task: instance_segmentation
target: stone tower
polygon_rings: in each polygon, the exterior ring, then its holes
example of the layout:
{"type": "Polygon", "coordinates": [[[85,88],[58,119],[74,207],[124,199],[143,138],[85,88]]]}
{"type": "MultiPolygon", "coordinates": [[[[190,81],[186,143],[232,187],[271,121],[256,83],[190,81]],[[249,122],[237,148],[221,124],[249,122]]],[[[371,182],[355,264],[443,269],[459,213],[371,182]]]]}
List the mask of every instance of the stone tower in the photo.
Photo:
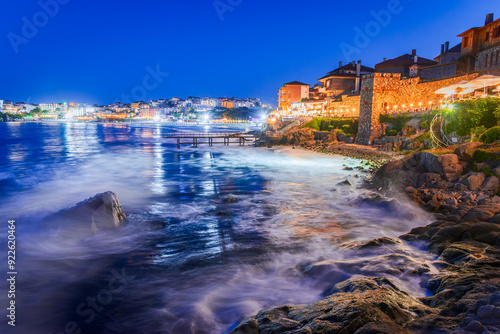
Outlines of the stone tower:
{"type": "Polygon", "coordinates": [[[359,124],[358,133],[356,140],[356,144],[367,145],[371,145],[374,139],[380,138],[383,134],[380,122],[380,115],[383,111],[385,106],[384,97],[386,90],[391,91],[398,90],[400,85],[401,74],[397,73],[372,73],[364,76],[362,82],[360,102],[359,124]]]}

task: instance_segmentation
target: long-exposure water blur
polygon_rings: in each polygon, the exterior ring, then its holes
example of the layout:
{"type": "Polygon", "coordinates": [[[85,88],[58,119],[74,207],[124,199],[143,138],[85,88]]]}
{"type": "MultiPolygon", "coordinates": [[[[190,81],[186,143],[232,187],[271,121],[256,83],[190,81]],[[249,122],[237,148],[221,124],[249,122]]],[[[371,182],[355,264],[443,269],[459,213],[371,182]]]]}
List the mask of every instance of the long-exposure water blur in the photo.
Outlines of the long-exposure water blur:
{"type": "MultiPolygon", "coordinates": [[[[175,142],[163,138],[164,134],[187,130],[162,125],[74,123],[58,124],[0,123],[0,135],[7,145],[0,146],[0,216],[16,220],[18,231],[18,292],[19,318],[26,319],[17,329],[24,333],[62,333],[67,326],[88,333],[227,333],[244,317],[258,312],[261,308],[289,303],[309,303],[321,299],[331,285],[357,273],[344,270],[328,282],[301,274],[297,268],[303,263],[324,258],[345,261],[360,256],[338,248],[341,243],[384,236],[397,236],[428,222],[427,214],[405,201],[398,203],[398,209],[360,204],[354,201],[364,190],[357,187],[343,187],[337,184],[346,180],[360,186],[363,172],[344,170],[344,165],[354,167],[362,164],[359,160],[285,148],[259,148],[247,146],[200,145],[196,148],[186,145],[178,149],[175,142]],[[48,215],[108,190],[116,193],[128,217],[124,225],[114,231],[104,231],[87,238],[72,237],[39,228],[38,222],[48,215]]],[[[415,282],[399,278],[406,291],[415,296],[422,296],[425,292],[415,282]]],[[[413,249],[414,256],[424,262],[428,256],[413,249]]],[[[231,129],[211,127],[210,131],[237,131],[231,129]]],[[[202,127],[189,130],[208,131],[202,127]]]]}

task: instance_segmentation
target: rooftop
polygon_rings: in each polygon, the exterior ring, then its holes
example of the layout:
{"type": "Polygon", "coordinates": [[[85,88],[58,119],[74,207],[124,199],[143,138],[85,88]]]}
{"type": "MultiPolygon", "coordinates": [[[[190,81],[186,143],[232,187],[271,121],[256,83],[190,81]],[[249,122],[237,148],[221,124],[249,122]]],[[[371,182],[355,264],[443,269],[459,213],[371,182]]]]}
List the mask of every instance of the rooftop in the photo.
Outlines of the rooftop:
{"type": "Polygon", "coordinates": [[[488,14],[487,19],[491,18],[491,22],[487,23],[489,21],[486,21],[484,26],[478,27],[474,27],[467,30],[458,35],[458,37],[462,37],[465,34],[471,31],[480,29],[496,23],[500,20],[500,19],[494,20],[493,19],[493,14],[488,14]],[[491,17],[488,16],[491,15],[491,17]]]}
{"type": "Polygon", "coordinates": [[[297,81],[291,81],[293,82],[286,83],[282,86],[311,86],[308,84],[297,81]]]}
{"type": "MultiPolygon", "coordinates": [[[[356,65],[351,64],[353,63],[348,63],[348,64],[329,72],[326,74],[331,74],[339,72],[342,70],[347,71],[356,71],[356,65]]],[[[361,66],[361,72],[375,72],[375,69],[362,65],[361,66]]]]}
{"type": "Polygon", "coordinates": [[[330,71],[327,75],[317,80],[327,79],[325,78],[334,77],[353,78],[356,78],[356,74],[354,73],[334,73],[333,70],[331,73],[330,71]]]}
{"type": "MultiPolygon", "coordinates": [[[[405,54],[396,58],[390,59],[377,64],[376,63],[376,67],[381,66],[410,66],[414,64],[414,56],[413,56],[409,54],[405,54]]],[[[436,65],[437,63],[436,61],[421,57],[418,57],[417,61],[417,65],[426,66],[436,65]]]]}

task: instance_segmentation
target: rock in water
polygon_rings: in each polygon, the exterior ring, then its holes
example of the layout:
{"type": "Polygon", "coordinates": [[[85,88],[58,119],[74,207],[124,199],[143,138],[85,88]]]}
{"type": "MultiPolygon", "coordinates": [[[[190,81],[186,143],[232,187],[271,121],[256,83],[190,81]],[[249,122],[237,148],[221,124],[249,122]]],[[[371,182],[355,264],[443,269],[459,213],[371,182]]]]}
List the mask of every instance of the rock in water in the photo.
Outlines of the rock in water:
{"type": "Polygon", "coordinates": [[[44,228],[54,228],[66,231],[77,232],[79,236],[83,236],[95,233],[100,230],[110,230],[118,228],[127,217],[123,210],[115,193],[109,191],[104,193],[98,194],[93,197],[83,201],[71,208],[62,210],[52,215],[47,217],[40,222],[40,226],[44,228]]]}
{"type": "Polygon", "coordinates": [[[248,318],[242,322],[231,332],[232,334],[255,333],[353,333],[363,334],[382,333],[392,334],[411,333],[402,327],[417,317],[438,313],[437,311],[424,305],[396,287],[392,281],[383,277],[361,277],[350,279],[336,285],[334,294],[321,301],[308,305],[294,306],[290,305],[268,308],[260,311],[256,316],[248,318]]]}

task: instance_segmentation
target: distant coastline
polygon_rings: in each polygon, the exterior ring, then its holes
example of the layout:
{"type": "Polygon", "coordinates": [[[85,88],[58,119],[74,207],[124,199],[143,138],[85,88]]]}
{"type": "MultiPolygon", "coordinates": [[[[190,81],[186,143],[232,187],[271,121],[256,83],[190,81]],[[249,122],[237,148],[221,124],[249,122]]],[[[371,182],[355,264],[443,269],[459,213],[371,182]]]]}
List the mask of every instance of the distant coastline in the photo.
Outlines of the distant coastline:
{"type": "Polygon", "coordinates": [[[151,124],[164,125],[187,126],[218,126],[241,127],[259,127],[259,124],[247,121],[238,121],[216,122],[197,122],[187,121],[189,122],[181,121],[177,122],[158,120],[144,120],[134,119],[119,121],[95,120],[62,119],[41,119],[37,120],[29,119],[17,119],[15,120],[11,120],[4,122],[0,122],[1,123],[93,123],[116,124],[151,124]]]}

